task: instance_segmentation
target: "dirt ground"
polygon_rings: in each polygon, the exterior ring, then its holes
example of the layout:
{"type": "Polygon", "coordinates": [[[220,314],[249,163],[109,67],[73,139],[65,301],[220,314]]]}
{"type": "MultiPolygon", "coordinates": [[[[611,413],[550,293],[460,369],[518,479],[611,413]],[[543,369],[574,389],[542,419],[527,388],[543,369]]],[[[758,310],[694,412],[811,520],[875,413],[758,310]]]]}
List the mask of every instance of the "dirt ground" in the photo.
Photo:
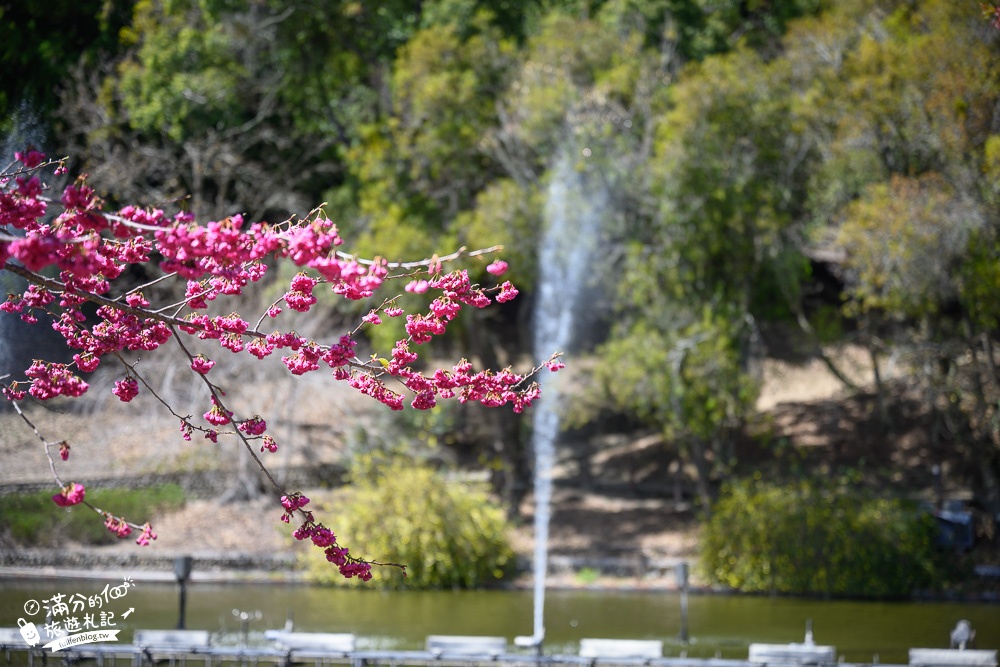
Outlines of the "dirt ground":
{"type": "MultiPolygon", "coordinates": [[[[687,495],[669,493],[670,483],[682,474],[680,461],[671,461],[658,437],[612,438],[593,447],[583,462],[577,449],[562,451],[556,470],[549,543],[550,553],[581,569],[608,559],[641,562],[647,570],[664,563],[696,558],[699,521],[687,495]]],[[[38,435],[13,413],[0,413],[0,485],[30,482],[52,484],[52,468],[66,482],[179,470],[194,472],[235,460],[236,443],[183,442],[177,431],[178,422],[151,399],[125,406],[113,401],[106,386],[93,389],[96,399],[80,405],[28,406],[25,410],[37,429],[38,435]],[[59,461],[55,448],[50,447],[51,467],[42,440],[53,442],[66,438],[73,450],[68,462],[59,461]]],[[[267,395],[232,396],[234,404],[254,399],[263,414],[278,415],[269,426],[280,442],[292,443],[265,459],[280,480],[282,471],[296,465],[335,460],[356,443],[377,434],[381,428],[367,400],[335,384],[307,378],[273,382],[267,395]],[[295,410],[296,422],[280,417],[295,410]]],[[[801,366],[771,361],[765,368],[765,389],[758,404],[777,438],[787,437],[849,463],[864,455],[847,425],[865,416],[862,403],[852,415],[841,386],[818,361],[801,366]]],[[[159,537],[151,548],[160,553],[282,553],[295,547],[288,526],[280,522],[281,509],[272,498],[233,504],[202,498],[189,500],[181,512],[149,517],[159,537]]],[[[933,453],[908,449],[905,436],[898,447],[888,448],[884,469],[922,470],[933,453]]],[[[525,520],[512,530],[515,549],[527,559],[533,550],[533,499],[529,495],[520,511],[525,520]]],[[[863,384],[866,379],[860,355],[850,350],[855,379],[863,384]]],[[[129,539],[109,549],[137,549],[129,539]]],[[[260,382],[242,380],[242,387],[261,386],[260,382]]],[[[925,479],[901,479],[894,482],[926,483],[925,479]]],[[[171,398],[185,406],[182,392],[171,398]]]]}

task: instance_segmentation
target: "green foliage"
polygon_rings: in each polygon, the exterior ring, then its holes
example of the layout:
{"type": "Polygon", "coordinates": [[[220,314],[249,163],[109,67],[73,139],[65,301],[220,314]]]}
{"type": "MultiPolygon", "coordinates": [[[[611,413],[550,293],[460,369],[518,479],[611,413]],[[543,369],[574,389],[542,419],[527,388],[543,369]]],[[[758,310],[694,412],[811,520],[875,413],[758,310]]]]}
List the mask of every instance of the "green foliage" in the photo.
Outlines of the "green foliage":
{"type": "Polygon", "coordinates": [[[0,129],[7,130],[4,126],[9,114],[23,100],[28,101],[36,114],[47,112],[58,103],[58,89],[68,72],[82,61],[91,66],[101,52],[118,51],[117,32],[129,19],[132,0],[49,0],[45,2],[6,2],[0,5],[0,63],[8,74],[0,82],[0,129]]]}
{"type": "Polygon", "coordinates": [[[429,410],[406,410],[395,413],[391,416],[392,430],[398,434],[401,441],[405,440],[424,451],[433,452],[441,447],[456,446],[460,426],[461,406],[452,402],[442,402],[429,410]]]}
{"type": "Polygon", "coordinates": [[[996,297],[1000,290],[1000,240],[996,239],[997,230],[982,230],[969,236],[968,248],[958,273],[959,283],[959,292],[962,304],[969,314],[970,319],[977,329],[986,330],[995,330],[1000,324],[1000,304],[996,297]]]}
{"type": "Polygon", "coordinates": [[[613,337],[597,351],[603,362],[595,369],[594,378],[610,402],[649,423],[660,427],[668,438],[682,440],[690,436],[706,441],[726,427],[740,424],[756,397],[756,384],[740,368],[741,358],[738,332],[730,327],[734,322],[706,308],[698,319],[678,328],[653,328],[641,321],[625,334],[613,337]]]}
{"type": "Polygon", "coordinates": [[[935,529],[933,518],[898,500],[872,497],[855,490],[809,480],[783,487],[758,480],[731,484],[716,504],[702,534],[701,564],[710,581],[746,592],[769,592],[881,598],[905,596],[934,584],[937,576],[932,542],[935,529]]]}
{"type": "Polygon", "coordinates": [[[727,473],[732,460],[722,443],[743,424],[757,397],[756,381],[750,371],[759,320],[789,319],[799,302],[802,283],[808,278],[809,266],[797,245],[799,216],[804,206],[808,169],[815,156],[801,126],[795,124],[791,72],[786,62],[766,63],[754,53],[742,49],[687,68],[671,90],[672,108],[661,120],[653,149],[649,190],[659,204],[658,210],[638,219],[632,242],[623,256],[618,287],[620,318],[612,337],[600,348],[595,387],[614,404],[661,430],[666,438],[691,456],[698,469],[702,497],[708,499],[710,478],[727,473]]]}
{"type": "MultiPolygon", "coordinates": [[[[0,84],[0,106],[8,109],[23,94],[47,104],[56,98],[62,72],[82,57],[87,67],[62,92],[67,137],[85,139],[97,187],[154,204],[190,195],[192,210],[276,218],[326,199],[355,252],[408,261],[454,250],[501,244],[524,300],[464,320],[448,337],[469,359],[517,361],[524,353],[528,321],[519,304],[530,302],[548,181],[567,155],[577,171],[602,178],[610,197],[601,245],[616,278],[594,280],[617,290],[614,337],[602,348],[596,395],[574,405],[593,416],[611,405],[655,426],[682,448],[712,443],[738,427],[753,407],[761,324],[796,320],[819,344],[849,334],[879,350],[886,340],[913,342],[906,359],[913,367],[942,369],[950,394],[928,404],[980,405],[965,425],[985,442],[997,462],[992,407],[1000,397],[991,349],[1000,314],[1000,135],[995,133],[1000,84],[996,34],[973,3],[948,0],[784,0],[424,0],[342,0],[53,0],[0,6],[0,58],[8,72],[29,72],[0,84]],[[847,285],[844,309],[810,299],[810,263],[820,256],[847,285]],[[980,372],[976,381],[947,380],[948,368],[980,372]]],[[[402,320],[388,320],[370,335],[380,346],[402,334],[402,320]]],[[[377,304],[337,306],[350,322],[377,304]]],[[[403,294],[402,305],[420,308],[423,297],[403,294]]]]}
{"type": "MultiPolygon", "coordinates": [[[[635,135],[651,110],[652,98],[662,98],[662,71],[655,51],[646,47],[640,21],[634,21],[636,14],[627,1],[608,2],[593,18],[582,18],[571,13],[552,11],[545,16],[522,50],[521,68],[503,100],[508,115],[504,148],[516,147],[520,159],[528,163],[520,166],[528,173],[550,168],[554,158],[571,138],[606,139],[615,134],[637,140],[635,135]]],[[[617,152],[609,162],[629,159],[621,152],[617,152]]]]}
{"type": "Polygon", "coordinates": [[[687,58],[697,60],[711,55],[725,52],[739,45],[743,45],[766,54],[775,53],[788,24],[793,19],[818,12],[824,3],[820,0],[791,0],[780,2],[733,0],[669,0],[666,4],[676,19],[679,51],[687,58]]]}
{"type": "Polygon", "coordinates": [[[357,190],[361,220],[356,231],[364,231],[357,247],[361,253],[377,253],[390,259],[428,257],[435,252],[455,247],[453,221],[458,212],[469,209],[475,196],[496,173],[496,165],[483,149],[482,138],[496,121],[495,98],[500,94],[506,72],[511,63],[515,44],[490,24],[488,14],[479,13],[470,34],[464,35],[456,24],[436,24],[420,30],[399,50],[393,72],[393,116],[362,127],[359,141],[346,153],[357,190]]]}
{"type": "Polygon", "coordinates": [[[545,4],[544,0],[503,0],[499,2],[495,0],[431,0],[423,2],[420,9],[421,27],[427,27],[435,25],[452,24],[457,25],[462,33],[466,36],[477,30],[477,24],[484,13],[488,16],[490,25],[499,29],[507,37],[512,37],[521,40],[524,35],[526,17],[538,11],[541,5],[545,4]]]}
{"type": "Polygon", "coordinates": [[[991,198],[992,184],[980,175],[990,173],[993,162],[987,117],[1000,94],[1000,81],[991,67],[983,66],[991,57],[987,43],[969,27],[975,9],[937,0],[901,4],[884,19],[882,38],[863,32],[851,40],[852,52],[843,62],[842,73],[849,74],[844,94],[852,103],[838,127],[823,192],[841,188],[837,243],[847,251],[850,274],[848,313],[878,312],[897,319],[933,316],[955,300],[959,287],[955,269],[960,266],[973,238],[983,238],[983,226],[995,222],[978,201],[991,198]]]}
{"type": "MultiPolygon", "coordinates": [[[[102,517],[83,505],[60,509],[52,500],[52,492],[32,493],[0,496],[0,534],[7,533],[14,542],[22,546],[43,547],[58,546],[68,541],[83,544],[112,544],[120,540],[105,528],[102,517]]],[[[136,490],[115,488],[88,490],[87,501],[96,507],[107,510],[134,523],[144,523],[150,516],[184,507],[185,492],[175,483],[136,490]]]]}
{"type": "MultiPolygon", "coordinates": [[[[347,498],[338,503],[338,538],[341,543],[383,562],[406,565],[406,578],[392,567],[375,568],[373,581],[384,587],[424,589],[431,588],[476,588],[498,583],[511,573],[515,564],[514,554],[509,542],[504,512],[483,492],[448,480],[442,473],[404,457],[371,454],[358,456],[351,470],[351,486],[347,498]]],[[[323,558],[320,551],[313,548],[307,557],[312,580],[324,583],[339,583],[343,581],[323,558]]]]}
{"type": "Polygon", "coordinates": [[[972,233],[982,224],[981,214],[956,198],[952,188],[936,174],[928,174],[917,180],[894,176],[889,183],[878,183],[866,189],[865,196],[847,207],[846,218],[839,231],[838,244],[848,252],[848,267],[853,270],[855,278],[848,292],[851,300],[846,307],[854,314],[870,310],[877,310],[903,317],[919,317],[933,312],[956,296],[956,287],[951,278],[957,261],[966,253],[972,233]]]}
{"type": "Polygon", "coordinates": [[[612,0],[608,1],[578,0],[566,0],[562,2],[546,2],[551,14],[584,15],[591,13],[602,13],[606,15],[628,15],[629,21],[642,34],[647,46],[660,48],[666,40],[684,61],[700,60],[715,54],[723,53],[742,45],[767,53],[774,53],[789,22],[798,17],[817,13],[824,4],[821,0],[786,0],[779,2],[732,0],[612,0]]]}
{"type": "Polygon", "coordinates": [[[460,214],[456,219],[462,245],[472,248],[483,248],[498,245],[504,245],[503,258],[510,263],[511,273],[502,277],[513,280],[519,289],[531,289],[534,284],[534,271],[537,252],[537,232],[542,226],[543,195],[538,188],[530,185],[523,186],[513,179],[497,179],[477,195],[474,209],[460,214]]]}
{"type": "MultiPolygon", "coordinates": [[[[747,309],[753,308],[751,289],[767,265],[776,259],[785,264],[794,239],[791,229],[804,205],[809,162],[815,158],[801,125],[795,121],[788,63],[763,64],[752,52],[742,51],[715,57],[689,69],[673,90],[674,109],[664,120],[657,147],[659,171],[657,181],[663,196],[663,214],[654,229],[672,239],[668,249],[673,267],[670,283],[686,298],[721,299],[747,309]]],[[[773,297],[797,297],[801,272],[778,270],[771,275],[787,282],[773,297]]]]}
{"type": "Polygon", "coordinates": [[[132,127],[154,135],[163,132],[175,141],[181,142],[208,128],[228,128],[244,120],[237,95],[241,83],[250,73],[236,57],[237,36],[230,25],[212,10],[212,3],[195,0],[175,0],[171,2],[155,3],[146,0],[136,5],[134,25],[126,31],[127,39],[133,39],[140,43],[134,59],[126,60],[120,67],[120,88],[123,106],[128,113],[132,127]]]}

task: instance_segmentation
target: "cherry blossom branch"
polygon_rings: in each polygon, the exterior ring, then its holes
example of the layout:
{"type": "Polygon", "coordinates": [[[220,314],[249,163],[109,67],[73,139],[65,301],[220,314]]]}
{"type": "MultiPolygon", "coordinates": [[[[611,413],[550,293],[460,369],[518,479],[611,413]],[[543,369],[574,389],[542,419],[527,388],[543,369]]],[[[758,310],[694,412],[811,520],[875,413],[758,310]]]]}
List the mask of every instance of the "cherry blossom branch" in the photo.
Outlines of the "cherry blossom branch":
{"type": "MultiPolygon", "coordinates": [[[[113,352],[113,354],[125,368],[129,371],[130,375],[135,377],[152,396],[174,417],[180,420],[184,424],[188,424],[192,429],[205,430],[190,423],[191,415],[181,415],[164,399],[160,396],[152,385],[135,368],[139,361],[130,363],[122,356],[120,352],[113,352]]],[[[120,386],[123,381],[118,381],[115,392],[123,402],[129,402],[122,399],[123,392],[127,395],[132,397],[136,396],[138,391],[126,390],[120,386]]]]}
{"type": "MultiPolygon", "coordinates": [[[[156,311],[132,306],[114,299],[90,292],[75,292],[73,293],[87,301],[141,317],[153,319],[168,325],[180,325],[191,326],[190,323],[178,318],[164,315],[156,311]]],[[[37,285],[57,294],[67,293],[67,286],[60,281],[29,270],[9,260],[3,264],[2,269],[19,276],[31,283],[37,285]]]]}
{"type": "MultiPolygon", "coordinates": [[[[443,334],[464,307],[482,308],[514,299],[518,293],[511,283],[476,285],[464,269],[444,273],[443,263],[500,252],[501,246],[434,256],[413,262],[389,262],[381,258],[365,259],[337,248],[343,243],[336,225],[317,207],[301,220],[291,218],[277,225],[246,223],[240,215],[201,224],[182,211],[170,218],[161,210],[126,206],[116,213],[103,212],[104,204],[82,178],[65,188],[58,202],[42,196],[46,188],[36,174],[45,157],[32,150],[15,155],[25,168],[0,173],[0,227],[21,231],[24,235],[0,234],[0,267],[28,281],[28,288],[0,303],[0,310],[18,314],[27,322],[37,322],[35,311],[46,311],[69,348],[78,350],[71,364],[35,360],[24,373],[28,380],[11,382],[1,390],[12,403],[30,394],[38,400],[82,396],[90,386],[72,371],[94,372],[103,357],[114,357],[125,366],[126,378],[116,381],[113,393],[127,403],[140,392],[140,382],[180,422],[185,440],[196,430],[217,442],[219,427],[230,423],[234,434],[279,494],[286,524],[295,515],[303,520],[293,535],[320,548],[345,577],[371,578],[371,566],[380,562],[353,557],[330,530],[316,521],[303,494],[284,492],[250,442],[262,440],[261,453],[278,449],[262,416],[240,419],[226,406],[224,390],[206,377],[215,362],[190,350],[182,336],[217,341],[222,348],[261,360],[277,351],[293,376],[328,367],[336,379],[395,410],[404,410],[404,395],[411,394],[410,408],[427,411],[443,398],[522,411],[541,395],[538,383],[528,381],[544,368],[561,369],[560,352],[523,375],[510,369],[475,371],[465,358],[452,367],[420,372],[418,348],[443,334]],[[406,313],[395,295],[368,312],[359,325],[330,345],[287,331],[261,332],[265,319],[279,318],[284,307],[307,313],[318,300],[312,291],[320,285],[349,300],[371,299],[390,279],[409,279],[403,291],[429,298],[427,311],[406,313]],[[212,407],[202,416],[212,427],[206,428],[177,413],[125,357],[125,352],[154,351],[173,337],[193,371],[202,375],[212,407]],[[208,315],[209,302],[240,296],[246,286],[264,279],[268,260],[291,262],[300,269],[281,298],[272,302],[254,326],[237,313],[208,315]],[[405,316],[405,334],[388,355],[359,360],[354,337],[366,326],[379,327],[383,317],[405,316]],[[112,285],[131,265],[154,265],[163,275],[112,298],[112,285]],[[186,281],[183,300],[157,307],[150,304],[142,291],[169,280],[186,281]],[[386,387],[387,375],[403,388],[400,393],[386,387]],[[82,304],[95,303],[96,313],[83,313],[82,304]],[[58,270],[58,279],[42,273],[47,270],[58,270]],[[54,217],[47,207],[61,207],[54,217]]],[[[52,498],[62,507],[84,502],[84,487],[73,482],[52,498]]],[[[93,507],[105,517],[108,529],[122,536],[133,524],[93,507]]],[[[506,263],[496,258],[485,271],[498,278],[508,269],[506,263]]],[[[155,538],[146,523],[139,543],[155,538]]],[[[46,448],[54,475],[56,466],[46,448]]]]}
{"type": "MultiPolygon", "coordinates": [[[[208,379],[207,374],[193,370],[209,390],[212,402],[227,419],[230,423],[235,423],[233,417],[234,413],[227,408],[222,398],[223,392],[213,383],[208,379]]],[[[247,437],[237,428],[233,431],[247,451],[279,495],[287,495],[281,485],[277,482],[261,460],[253,450],[247,437]]],[[[175,330],[174,339],[191,364],[193,369],[197,359],[189,350],[175,330]]]]}
{"type": "MultiPolygon", "coordinates": [[[[9,400],[20,418],[27,424],[43,444],[43,450],[48,461],[52,476],[60,488],[60,492],[53,496],[55,503],[62,507],[66,507],[78,504],[82,504],[99,514],[105,519],[105,524],[109,531],[121,538],[125,537],[131,534],[133,528],[141,530],[141,534],[136,543],[144,547],[157,537],[148,522],[142,525],[128,522],[123,518],[102,510],[85,500],[85,489],[83,485],[73,482],[66,484],[62,481],[56,469],[54,460],[49,449],[52,443],[41,434],[35,425],[22,410],[16,400],[9,400]]],[[[70,445],[64,440],[59,442],[61,458],[65,460],[69,457],[70,445]]]]}
{"type": "MultiPolygon", "coordinates": [[[[439,265],[442,263],[454,261],[463,257],[476,257],[500,252],[504,249],[504,245],[496,245],[486,248],[470,251],[464,246],[452,253],[442,256],[436,255],[422,260],[405,262],[386,262],[385,267],[392,269],[400,268],[409,269],[439,265]]],[[[338,251],[337,255],[342,259],[367,265],[374,264],[377,260],[368,259],[344,252],[338,251]]]]}
{"type": "MultiPolygon", "coordinates": [[[[50,442],[42,436],[35,425],[21,409],[17,400],[10,400],[10,402],[20,417],[31,429],[43,444],[43,450],[48,461],[51,473],[57,484],[61,487],[65,486],[58,474],[56,470],[54,461],[49,450],[50,442]]],[[[66,444],[65,440],[60,443],[61,448],[66,444]]],[[[69,449],[67,444],[65,451],[69,449]]]]}

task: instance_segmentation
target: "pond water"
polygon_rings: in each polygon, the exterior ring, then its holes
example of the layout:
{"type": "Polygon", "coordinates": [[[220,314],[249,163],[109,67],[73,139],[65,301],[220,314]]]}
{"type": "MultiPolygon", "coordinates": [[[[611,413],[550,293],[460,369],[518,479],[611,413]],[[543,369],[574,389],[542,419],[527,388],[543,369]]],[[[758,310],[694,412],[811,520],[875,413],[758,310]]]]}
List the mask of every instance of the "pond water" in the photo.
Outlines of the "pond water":
{"type": "MultiPolygon", "coordinates": [[[[836,646],[838,656],[849,662],[907,663],[910,647],[947,647],[949,632],[959,619],[968,619],[977,631],[977,649],[1000,649],[1000,605],[941,602],[901,603],[808,600],[784,598],[708,595],[689,596],[689,645],[680,642],[680,599],[677,593],[574,590],[549,590],[545,603],[546,653],[576,653],[580,638],[663,639],[666,656],[746,658],[749,643],[802,642],[807,618],[811,620],[816,643],[836,646]]],[[[428,634],[504,635],[512,648],[514,636],[532,634],[532,595],[531,591],[387,592],[276,584],[223,584],[189,583],[187,589],[186,628],[239,633],[242,624],[232,610],[261,613],[247,624],[251,634],[283,627],[290,613],[298,631],[347,632],[357,634],[359,649],[421,649],[428,634]]],[[[82,618],[88,604],[96,625],[103,611],[121,632],[120,640],[129,640],[135,628],[166,629],[177,627],[179,592],[177,584],[137,582],[112,600],[114,584],[89,580],[46,580],[0,579],[0,627],[15,627],[19,617],[44,625],[45,609],[29,617],[24,606],[31,600],[49,604],[56,595],[82,618]]]]}

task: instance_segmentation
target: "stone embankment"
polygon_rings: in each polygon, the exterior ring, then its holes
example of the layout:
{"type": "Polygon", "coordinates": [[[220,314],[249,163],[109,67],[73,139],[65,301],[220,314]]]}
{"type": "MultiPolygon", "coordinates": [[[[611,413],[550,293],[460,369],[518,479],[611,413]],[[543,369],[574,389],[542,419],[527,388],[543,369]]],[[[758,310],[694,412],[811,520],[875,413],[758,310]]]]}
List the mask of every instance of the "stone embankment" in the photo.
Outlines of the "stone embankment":
{"type": "Polygon", "coordinates": [[[82,578],[119,579],[125,574],[135,580],[174,582],[174,562],[180,555],[191,555],[194,560],[191,579],[195,581],[247,581],[300,582],[305,578],[294,554],[286,553],[267,554],[239,552],[207,552],[184,554],[157,553],[138,548],[126,551],[106,548],[76,548],[67,550],[47,549],[28,549],[6,550],[0,552],[0,577],[51,578],[82,578]]]}

